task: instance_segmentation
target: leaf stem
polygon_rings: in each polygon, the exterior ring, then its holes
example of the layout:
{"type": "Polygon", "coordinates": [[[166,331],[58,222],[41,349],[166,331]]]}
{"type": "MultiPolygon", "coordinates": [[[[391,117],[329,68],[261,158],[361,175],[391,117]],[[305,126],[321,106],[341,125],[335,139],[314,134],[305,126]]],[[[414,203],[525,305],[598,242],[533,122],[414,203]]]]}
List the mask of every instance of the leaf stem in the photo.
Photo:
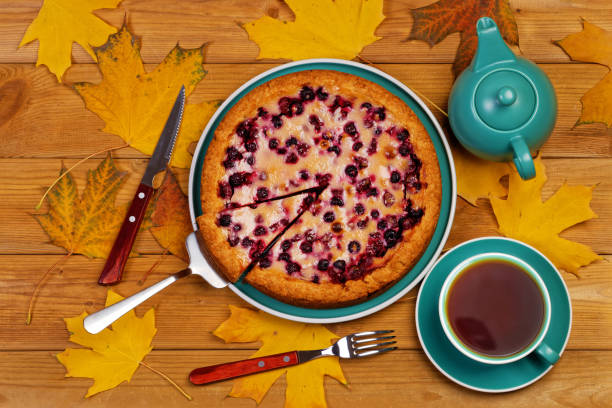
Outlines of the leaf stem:
{"type": "Polygon", "coordinates": [[[144,273],[142,277],[137,281],[138,285],[143,285],[146,280],[151,273],[162,263],[169,251],[170,250],[166,249],[165,250],[161,255],[159,259],[153,264],[149,270],[144,273]]]}
{"type": "Polygon", "coordinates": [[[186,398],[190,401],[194,399],[188,394],[177,384],[165,374],[162,372],[141,361],[139,363],[153,372],[159,375],[170,383],[186,398]]]}
{"type": "MultiPolygon", "coordinates": [[[[434,107],[440,112],[447,117],[448,117],[448,113],[445,111],[424,94],[413,87],[409,88],[419,96],[424,99],[430,104],[434,107]]],[[[369,65],[370,65],[381,70],[382,71],[384,71],[381,67],[377,65],[360,55],[358,55],[358,58],[369,65]]]]}
{"type": "Polygon", "coordinates": [[[34,209],[39,210],[43,203],[46,197],[54,186],[65,176],[76,167],[92,157],[101,153],[107,152],[109,151],[118,150],[129,146],[130,145],[126,143],[126,144],[116,147],[105,148],[105,149],[96,152],[80,160],[71,167],[66,171],[61,174],[48,188],[34,209]]]}
{"type": "Polygon", "coordinates": [[[68,252],[66,255],[61,258],[48,269],[39,280],[36,285],[34,290],[32,293],[29,303],[26,320],[26,325],[30,325],[32,318],[33,309],[39,290],[41,289],[42,285],[49,275],[61,262],[65,261],[68,257],[72,255],[72,252],[68,252]]]}

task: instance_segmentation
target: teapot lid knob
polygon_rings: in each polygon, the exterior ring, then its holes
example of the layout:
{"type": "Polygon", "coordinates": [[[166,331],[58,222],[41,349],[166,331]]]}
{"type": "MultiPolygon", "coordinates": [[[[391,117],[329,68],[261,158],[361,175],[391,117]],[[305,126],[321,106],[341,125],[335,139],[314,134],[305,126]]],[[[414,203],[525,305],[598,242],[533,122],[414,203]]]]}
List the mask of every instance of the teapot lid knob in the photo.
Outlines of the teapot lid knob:
{"type": "Polygon", "coordinates": [[[502,105],[506,106],[510,106],[516,101],[517,97],[516,90],[509,86],[504,86],[498,90],[497,95],[497,99],[502,105]]]}

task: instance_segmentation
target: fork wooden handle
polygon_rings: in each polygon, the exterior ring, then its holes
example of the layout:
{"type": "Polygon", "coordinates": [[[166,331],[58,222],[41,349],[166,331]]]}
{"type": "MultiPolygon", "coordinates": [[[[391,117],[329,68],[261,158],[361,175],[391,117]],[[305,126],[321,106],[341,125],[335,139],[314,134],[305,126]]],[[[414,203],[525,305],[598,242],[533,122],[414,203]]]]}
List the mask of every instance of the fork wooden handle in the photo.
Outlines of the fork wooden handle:
{"type": "Polygon", "coordinates": [[[189,380],[196,385],[206,384],[252,374],[295,365],[299,364],[298,356],[296,351],[292,351],[284,353],[221,364],[199,368],[192,371],[189,376],[189,380]]]}

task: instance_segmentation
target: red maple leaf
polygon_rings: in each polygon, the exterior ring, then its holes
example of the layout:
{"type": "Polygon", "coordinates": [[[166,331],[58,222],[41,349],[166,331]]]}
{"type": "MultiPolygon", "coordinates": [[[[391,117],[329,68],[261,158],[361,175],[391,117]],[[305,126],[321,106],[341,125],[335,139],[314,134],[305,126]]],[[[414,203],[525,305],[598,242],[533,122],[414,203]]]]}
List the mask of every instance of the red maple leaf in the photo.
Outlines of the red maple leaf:
{"type": "Polygon", "coordinates": [[[508,44],[518,46],[519,39],[516,23],[508,0],[441,0],[428,6],[411,10],[413,21],[412,30],[407,40],[420,40],[425,41],[432,47],[442,41],[450,34],[459,32],[461,40],[453,64],[453,72],[456,77],[469,65],[475,53],[477,46],[476,24],[478,19],[485,16],[491,17],[496,23],[504,39],[508,44]]]}

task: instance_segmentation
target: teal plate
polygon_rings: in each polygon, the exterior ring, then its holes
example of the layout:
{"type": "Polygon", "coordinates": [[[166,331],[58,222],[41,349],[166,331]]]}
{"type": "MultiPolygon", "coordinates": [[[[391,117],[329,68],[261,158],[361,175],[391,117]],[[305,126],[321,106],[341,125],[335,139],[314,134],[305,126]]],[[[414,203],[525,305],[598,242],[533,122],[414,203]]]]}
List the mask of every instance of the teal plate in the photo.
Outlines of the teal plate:
{"type": "Polygon", "coordinates": [[[455,208],[456,186],[454,167],[449,147],[442,130],[433,115],[420,99],[413,92],[400,82],[380,70],[361,64],[350,61],[330,59],[314,59],[294,62],[276,67],[257,76],[246,83],[232,94],[219,108],[213,116],[205,129],[195,152],[190,174],[189,188],[191,217],[194,228],[197,229],[196,217],[202,214],[200,194],[200,184],[204,156],[217,127],[227,112],[245,95],[253,89],[272,79],[295,72],[310,70],[334,70],[359,76],[380,85],[404,101],[416,114],[424,125],[433,142],[438,157],[442,180],[442,191],[441,210],[436,228],[431,241],[424,254],[411,270],[400,280],[384,292],[361,303],[346,307],[326,309],[311,309],[287,304],[266,295],[243,281],[228,285],[230,289],[251,304],[271,314],[292,320],[316,323],[327,323],[351,320],[373,313],[391,304],[404,295],[418,283],[430,269],[444,246],[451,226],[455,208]]]}
{"type": "Polygon", "coordinates": [[[572,314],[568,290],[561,276],[552,263],[537,250],[519,241],[498,237],[488,237],[468,241],[450,250],[439,259],[421,286],[416,307],[416,324],[421,345],[429,358],[438,370],[454,382],[471,389],[484,392],[498,393],[516,390],[532,384],[548,372],[553,367],[536,356],[531,355],[512,363],[500,365],[491,365],[474,361],[455,349],[444,333],[439,319],[438,306],[439,295],[444,281],[452,269],[462,261],[476,254],[488,252],[498,252],[513,255],[530,264],[538,273],[547,286],[551,301],[551,322],[543,341],[561,355],[566,347],[571,327],[572,314]]]}

